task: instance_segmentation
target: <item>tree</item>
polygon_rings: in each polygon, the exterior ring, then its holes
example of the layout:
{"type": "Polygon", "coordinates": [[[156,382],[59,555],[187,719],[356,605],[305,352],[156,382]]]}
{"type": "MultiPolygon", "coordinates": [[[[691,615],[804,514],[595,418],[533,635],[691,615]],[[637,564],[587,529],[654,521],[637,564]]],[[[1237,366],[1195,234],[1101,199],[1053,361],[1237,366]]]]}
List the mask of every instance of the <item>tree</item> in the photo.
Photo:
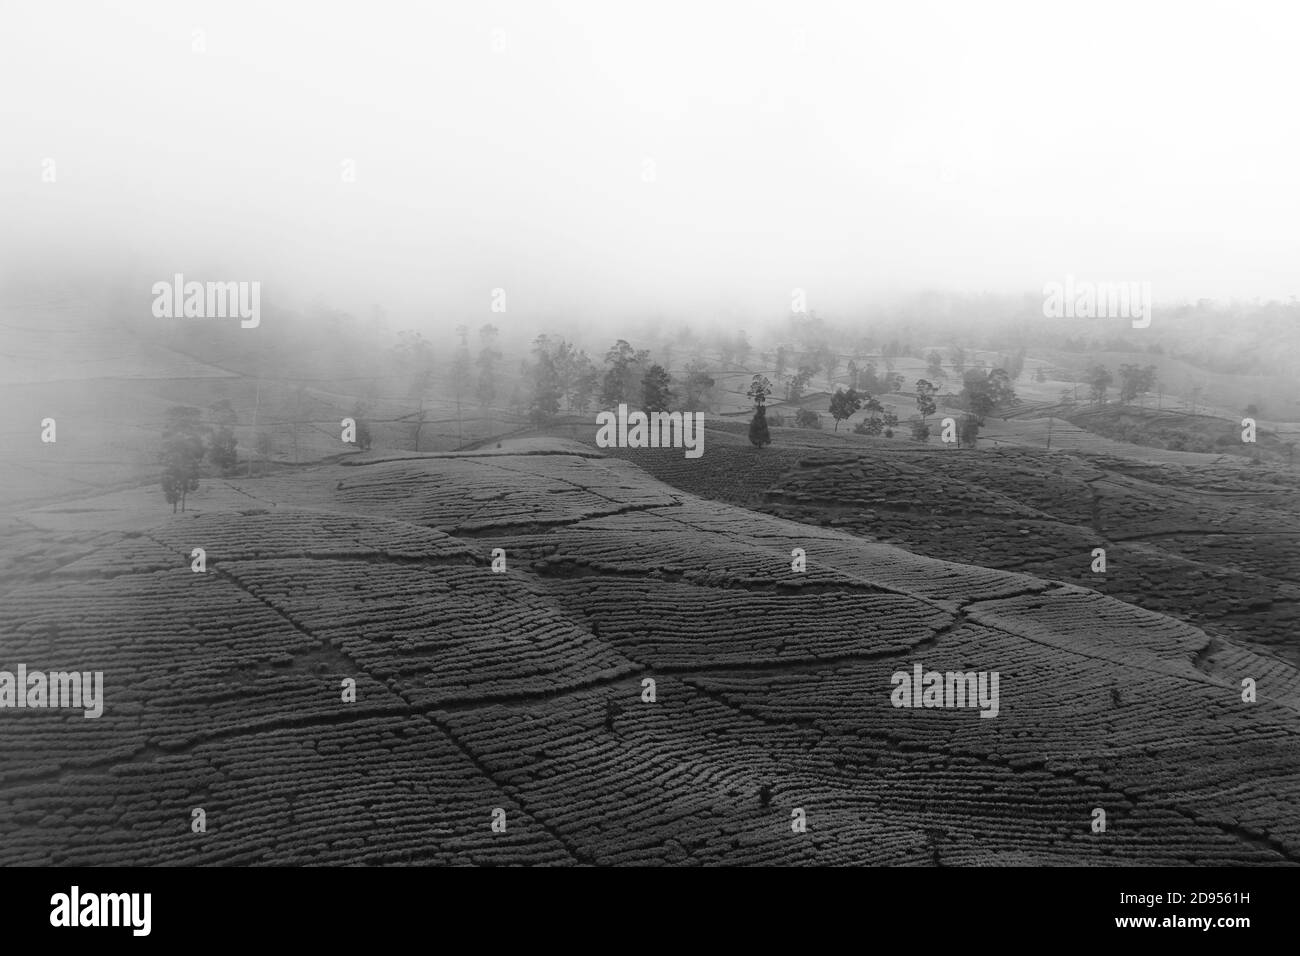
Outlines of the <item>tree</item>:
{"type": "Polygon", "coordinates": [[[275,449],[274,439],[270,432],[263,431],[258,433],[255,443],[255,447],[258,455],[264,463],[268,462],[275,449]]]}
{"type": "Polygon", "coordinates": [[[641,405],[642,409],[647,412],[659,412],[668,411],[673,399],[670,375],[663,367],[656,363],[651,365],[642,376],[641,385],[642,398],[641,405]]]}
{"type": "Polygon", "coordinates": [[[720,332],[715,336],[719,359],[719,365],[724,371],[735,364],[734,349],[734,340],[724,333],[720,332]]]}
{"type": "Polygon", "coordinates": [[[489,322],[479,329],[480,350],[476,360],[478,371],[476,395],[481,406],[488,406],[496,396],[496,367],[503,354],[495,348],[499,330],[489,322]]]}
{"type": "Polygon", "coordinates": [[[877,367],[874,362],[868,363],[868,368],[870,375],[867,385],[869,391],[880,393],[886,393],[890,391],[890,380],[891,376],[887,367],[885,375],[881,376],[877,367]]]}
{"type": "Polygon", "coordinates": [[[742,329],[737,332],[734,342],[733,350],[741,365],[745,364],[752,350],[752,346],[748,339],[746,332],[742,329]]]}
{"type": "Polygon", "coordinates": [[[748,436],[751,443],[756,447],[760,448],[771,443],[771,438],[766,417],[764,404],[760,403],[756,405],[754,415],[749,426],[748,436]]]}
{"type": "Polygon", "coordinates": [[[223,475],[229,475],[236,469],[238,461],[236,449],[237,441],[232,428],[237,422],[237,416],[230,401],[224,399],[210,406],[210,411],[213,424],[208,450],[208,456],[211,463],[221,471],[223,475]]]}
{"type": "Polygon", "coordinates": [[[416,420],[414,436],[414,448],[417,453],[420,449],[421,434],[425,416],[425,404],[427,393],[432,383],[434,372],[434,352],[431,344],[417,331],[405,330],[399,333],[399,340],[394,350],[399,372],[408,382],[407,396],[417,401],[416,420]]]}
{"type": "Polygon", "coordinates": [[[933,349],[928,353],[927,360],[927,372],[932,379],[938,379],[943,375],[942,366],[942,357],[938,350],[933,349]]]}
{"type": "MultiPolygon", "coordinates": [[[[586,411],[590,405],[600,382],[600,374],[587,354],[562,338],[541,334],[535,340],[532,347],[533,363],[524,362],[523,371],[531,378],[536,371],[536,363],[544,353],[548,358],[550,367],[545,374],[554,376],[550,384],[557,390],[559,405],[571,411],[586,411]]],[[[640,393],[639,380],[633,389],[629,388],[628,384],[620,380],[619,389],[640,393]]]]}
{"type": "Polygon", "coordinates": [[[829,391],[835,391],[834,375],[840,364],[840,357],[834,349],[828,345],[823,345],[815,351],[815,360],[818,367],[825,371],[829,391]]]}
{"type": "Polygon", "coordinates": [[[820,415],[812,409],[800,408],[795,415],[795,422],[798,427],[814,429],[820,429],[822,426],[820,415]]]}
{"type": "Polygon", "coordinates": [[[884,413],[882,417],[882,423],[885,437],[890,438],[894,437],[894,430],[898,423],[898,419],[895,413],[891,410],[884,413]]]}
{"type": "Polygon", "coordinates": [[[854,427],[854,433],[877,436],[881,434],[885,427],[885,423],[881,416],[884,411],[884,406],[874,396],[866,392],[858,392],[861,405],[869,414],[854,427]]]}
{"type": "Polygon", "coordinates": [[[952,347],[951,364],[954,371],[957,375],[963,375],[965,370],[965,353],[963,348],[959,347],[952,347]]]}
{"type": "MultiPolygon", "coordinates": [[[[186,480],[171,469],[165,467],[161,480],[161,486],[167,502],[172,505],[174,515],[177,510],[177,503],[181,501],[184,494],[183,490],[186,486],[186,480]]],[[[189,490],[194,490],[198,487],[196,480],[189,490]]]]}
{"type": "Polygon", "coordinates": [[[937,410],[937,405],[934,399],[935,393],[935,386],[926,379],[918,379],[915,386],[916,404],[922,423],[937,410]]]}
{"type": "Polygon", "coordinates": [[[167,502],[173,505],[174,514],[179,503],[181,512],[185,510],[186,497],[189,493],[197,490],[200,466],[205,456],[205,439],[208,429],[202,424],[200,409],[189,406],[174,406],[168,410],[163,432],[163,443],[160,459],[163,466],[162,487],[167,502]]]}
{"type": "MultiPolygon", "coordinates": [[[[260,408],[261,376],[261,364],[259,361],[251,426],[252,433],[255,437],[255,443],[260,453],[260,434],[257,428],[257,421],[260,408]]],[[[252,478],[255,456],[250,454],[248,458],[248,477],[252,478]]]]}
{"type": "Polygon", "coordinates": [[[773,385],[766,377],[756,372],[747,391],[747,397],[754,401],[757,406],[764,406],[767,398],[772,394],[773,385]]]}
{"type": "Polygon", "coordinates": [[[816,372],[816,368],[809,365],[802,365],[795,376],[787,383],[786,392],[787,401],[796,402],[800,400],[808,383],[816,372]]]}
{"type": "Polygon", "coordinates": [[[584,362],[590,366],[590,360],[586,358],[585,354],[562,337],[553,339],[543,336],[549,343],[549,349],[557,377],[562,406],[574,411],[576,389],[578,380],[582,373],[584,362]]]}
{"type": "Polygon", "coordinates": [[[575,357],[573,364],[574,372],[569,408],[581,412],[586,412],[590,406],[599,384],[599,373],[589,356],[583,351],[579,351],[575,357]]]}
{"type": "Polygon", "coordinates": [[[457,327],[456,331],[460,341],[451,365],[451,380],[456,403],[458,438],[458,447],[463,444],[463,430],[462,401],[469,387],[471,379],[471,358],[468,346],[468,327],[463,324],[457,327]]]}
{"type": "Polygon", "coordinates": [[[431,344],[418,331],[405,330],[399,333],[399,340],[393,350],[399,370],[408,378],[408,395],[414,397],[427,390],[431,383],[434,370],[434,352],[431,344]]]}
{"type": "Polygon", "coordinates": [[[1104,403],[1107,389],[1113,383],[1113,376],[1104,366],[1097,364],[1092,366],[1087,370],[1085,380],[1090,388],[1090,394],[1095,405],[1104,403]]]}
{"type": "Polygon", "coordinates": [[[987,391],[979,390],[971,394],[968,400],[968,409],[982,426],[987,417],[992,414],[994,407],[993,400],[987,391]]]}
{"type": "Polygon", "coordinates": [[[859,391],[872,392],[883,392],[882,384],[877,377],[877,367],[873,362],[867,361],[865,365],[858,366],[855,386],[859,391]]]}
{"type": "Polygon", "coordinates": [[[1001,364],[1002,369],[1006,371],[1010,382],[1017,381],[1023,371],[1025,358],[1025,349],[1021,347],[1009,357],[1004,357],[1001,364]]]}
{"type": "Polygon", "coordinates": [[[683,409],[688,411],[697,410],[710,410],[712,405],[712,394],[716,384],[703,361],[696,359],[686,366],[683,388],[683,409]]]}
{"type": "Polygon", "coordinates": [[[536,362],[532,369],[534,382],[533,398],[530,407],[530,419],[536,424],[544,424],[553,420],[559,412],[562,390],[554,360],[548,351],[543,350],[538,353],[536,362]]]}
{"type": "Polygon", "coordinates": [[[995,368],[987,373],[987,382],[990,395],[996,408],[1004,408],[1015,403],[1017,399],[1012,383],[1012,377],[1008,371],[1003,368],[995,368]]]}
{"type": "Polygon", "coordinates": [[[761,374],[754,374],[746,394],[755,404],[755,413],[750,423],[748,435],[749,439],[754,446],[760,448],[772,442],[766,416],[765,403],[767,398],[771,395],[773,388],[771,381],[761,374]]]}
{"type": "Polygon", "coordinates": [[[1131,364],[1120,365],[1119,373],[1121,382],[1120,399],[1121,403],[1129,403],[1153,389],[1156,383],[1156,366],[1152,365],[1141,367],[1131,364]]]}
{"type": "Polygon", "coordinates": [[[605,360],[607,367],[602,384],[600,400],[607,407],[611,408],[621,403],[638,406],[642,403],[639,390],[644,366],[648,360],[649,350],[636,350],[625,340],[620,339],[606,353],[605,360]]]}
{"type": "Polygon", "coordinates": [[[294,406],[291,425],[291,430],[293,449],[293,460],[295,464],[300,463],[299,444],[299,431],[303,418],[302,406],[307,387],[300,383],[293,388],[294,406]]]}
{"type": "Polygon", "coordinates": [[[857,412],[862,406],[862,399],[854,388],[850,388],[847,390],[837,389],[831,400],[829,410],[831,415],[835,421],[835,429],[837,433],[839,423],[847,419],[857,412]]]}
{"type": "Polygon", "coordinates": [[[233,473],[238,463],[236,448],[237,440],[230,427],[223,425],[213,431],[208,449],[208,456],[212,464],[220,470],[223,475],[229,475],[233,473]]]}
{"type": "Polygon", "coordinates": [[[1003,369],[997,368],[990,371],[979,369],[968,369],[963,375],[963,387],[960,397],[968,411],[974,415],[982,426],[986,418],[996,410],[1015,402],[1016,397],[1007,374],[1003,369]]]}

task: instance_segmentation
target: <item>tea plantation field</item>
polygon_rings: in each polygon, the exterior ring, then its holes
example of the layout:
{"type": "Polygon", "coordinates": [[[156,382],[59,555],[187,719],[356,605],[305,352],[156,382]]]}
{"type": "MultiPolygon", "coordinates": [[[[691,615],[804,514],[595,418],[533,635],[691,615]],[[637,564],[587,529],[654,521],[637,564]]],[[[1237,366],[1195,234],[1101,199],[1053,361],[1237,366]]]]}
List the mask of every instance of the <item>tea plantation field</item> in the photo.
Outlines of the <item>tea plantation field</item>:
{"type": "Polygon", "coordinates": [[[360,864],[1285,864],[1300,861],[1300,673],[1285,653],[1294,635],[1294,487],[1274,474],[1153,472],[1130,463],[1020,452],[967,458],[917,450],[869,454],[826,447],[765,456],[752,472],[715,442],[698,462],[668,448],[635,464],[565,440],[530,439],[459,455],[366,455],[276,476],[208,480],[188,513],[172,515],[155,488],[130,488],[7,514],[0,553],[0,641],[4,666],[104,672],[103,716],[47,708],[6,709],[0,717],[0,864],[360,864]],[[924,670],[998,673],[996,717],[969,707],[895,707],[891,674],[924,670]],[[760,489],[764,513],[716,500],[760,489]],[[1092,547],[1108,548],[1108,571],[1100,581],[1088,569],[1092,547]],[[1242,679],[1254,679],[1257,699],[1243,701],[1242,679]]]}

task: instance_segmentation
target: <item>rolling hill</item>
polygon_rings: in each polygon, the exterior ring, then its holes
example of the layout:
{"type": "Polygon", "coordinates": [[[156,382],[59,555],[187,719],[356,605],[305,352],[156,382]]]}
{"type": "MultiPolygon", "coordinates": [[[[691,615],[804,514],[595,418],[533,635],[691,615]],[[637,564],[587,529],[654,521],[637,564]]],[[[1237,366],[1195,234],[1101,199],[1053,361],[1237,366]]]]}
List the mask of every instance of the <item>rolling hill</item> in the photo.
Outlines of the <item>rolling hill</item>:
{"type": "MultiPolygon", "coordinates": [[[[370,454],[277,476],[209,481],[189,514],[170,515],[151,488],[124,489],[9,516],[0,627],[6,664],[104,671],[106,705],[99,720],[56,710],[9,710],[0,721],[7,761],[0,773],[0,861],[7,863],[592,863],[1048,864],[1289,863],[1300,861],[1299,674],[1293,664],[1176,619],[1049,577],[928,557],[854,533],[713,502],[571,441],[535,439],[472,453],[432,456],[370,454]],[[893,707],[891,674],[927,670],[999,672],[1001,691],[995,720],[968,709],[893,707]],[[1258,681],[1258,702],[1242,702],[1241,678],[1258,681]],[[190,570],[194,547],[206,549],[206,572],[190,570]],[[192,809],[205,810],[207,832],[191,832],[192,809]],[[1092,832],[1095,809],[1106,810],[1106,832],[1092,832]],[[805,550],[807,570],[792,571],[792,551],[805,550]],[[505,551],[506,570],[492,571],[493,549],[505,551]],[[343,680],[355,680],[355,702],[344,702],[343,680]],[[804,811],[807,832],[792,830],[794,811],[804,811]],[[505,811],[505,831],[493,831],[494,810],[505,811]]],[[[1021,523],[1048,523],[1042,501],[985,496],[975,504],[1021,523]]],[[[1158,508],[1144,517],[1117,513],[1136,530],[1165,529],[1158,508]]],[[[1076,467],[1058,480],[1083,484],[1094,475],[1076,467]]],[[[806,476],[814,482],[835,477],[829,463],[806,476]]]]}

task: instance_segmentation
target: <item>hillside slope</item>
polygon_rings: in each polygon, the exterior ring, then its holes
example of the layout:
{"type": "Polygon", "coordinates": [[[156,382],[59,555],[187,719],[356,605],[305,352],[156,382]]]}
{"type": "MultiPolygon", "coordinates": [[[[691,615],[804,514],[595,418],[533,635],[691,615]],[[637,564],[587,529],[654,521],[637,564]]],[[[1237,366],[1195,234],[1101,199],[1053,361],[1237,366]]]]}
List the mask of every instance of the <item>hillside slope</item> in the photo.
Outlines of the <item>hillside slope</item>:
{"type": "Polygon", "coordinates": [[[650,450],[610,449],[680,489],[818,526],[830,526],[935,558],[1033,574],[1094,590],[1189,622],[1216,637],[1213,654],[1237,641],[1300,665],[1300,481],[1294,472],[1225,459],[1166,460],[1167,451],[1139,459],[1147,451],[1128,445],[1123,454],[1008,446],[973,450],[813,431],[782,430],[777,444],[757,451],[731,426],[716,426],[706,430],[707,454],[696,462],[659,455],[650,450]],[[1094,571],[1093,548],[1106,549],[1106,571],[1094,571]]]}
{"type": "Polygon", "coordinates": [[[104,671],[106,709],[97,721],[67,710],[9,710],[0,721],[0,863],[943,863],[1292,863],[1300,861],[1300,677],[1294,667],[1238,648],[1230,663],[1205,664],[1211,638],[1193,626],[1065,583],[918,556],[889,544],[704,500],[576,443],[535,441],[469,455],[355,459],[280,477],[208,482],[193,514],[168,514],[149,488],[9,516],[0,628],[4,666],[104,671]],[[971,708],[902,709],[891,705],[891,673],[923,669],[999,672],[1001,701],[994,720],[971,708]],[[1242,676],[1257,678],[1259,702],[1241,702],[1242,676]],[[192,548],[207,550],[207,573],[190,571],[192,548]],[[191,810],[204,808],[208,832],[191,833],[191,810]],[[341,701],[343,679],[356,680],[356,703],[341,701]],[[794,548],[806,551],[807,572],[790,570],[794,548]],[[1108,830],[1092,832],[1093,809],[1106,810],[1108,830]],[[807,833],[792,832],[793,810],[806,813],[807,833]],[[489,568],[496,548],[506,552],[505,573],[489,568]],[[494,809],[506,811],[506,831],[492,831],[494,809]],[[644,680],[655,680],[655,702],[643,701],[644,680]]]}

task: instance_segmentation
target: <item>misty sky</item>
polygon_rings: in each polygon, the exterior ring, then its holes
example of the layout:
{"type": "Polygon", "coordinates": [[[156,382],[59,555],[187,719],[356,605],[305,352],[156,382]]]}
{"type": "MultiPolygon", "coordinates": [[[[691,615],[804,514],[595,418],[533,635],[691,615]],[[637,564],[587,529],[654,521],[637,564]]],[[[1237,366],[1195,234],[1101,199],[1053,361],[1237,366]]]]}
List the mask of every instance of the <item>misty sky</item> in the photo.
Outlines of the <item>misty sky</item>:
{"type": "Polygon", "coordinates": [[[797,286],[817,312],[835,317],[884,292],[929,288],[1023,292],[1064,277],[1151,282],[1158,300],[1300,295],[1297,182],[1300,112],[1295,107],[1294,14],[1284,4],[1067,4],[669,3],[52,3],[10,0],[0,22],[0,253],[12,269],[125,276],[263,280],[264,300],[318,297],[358,311],[376,302],[438,320],[489,319],[490,290],[505,287],[510,312],[522,316],[781,316],[797,286]],[[56,183],[41,182],[45,159],[55,160],[56,183]],[[343,161],[351,159],[357,181],[342,181],[343,161]]]}

